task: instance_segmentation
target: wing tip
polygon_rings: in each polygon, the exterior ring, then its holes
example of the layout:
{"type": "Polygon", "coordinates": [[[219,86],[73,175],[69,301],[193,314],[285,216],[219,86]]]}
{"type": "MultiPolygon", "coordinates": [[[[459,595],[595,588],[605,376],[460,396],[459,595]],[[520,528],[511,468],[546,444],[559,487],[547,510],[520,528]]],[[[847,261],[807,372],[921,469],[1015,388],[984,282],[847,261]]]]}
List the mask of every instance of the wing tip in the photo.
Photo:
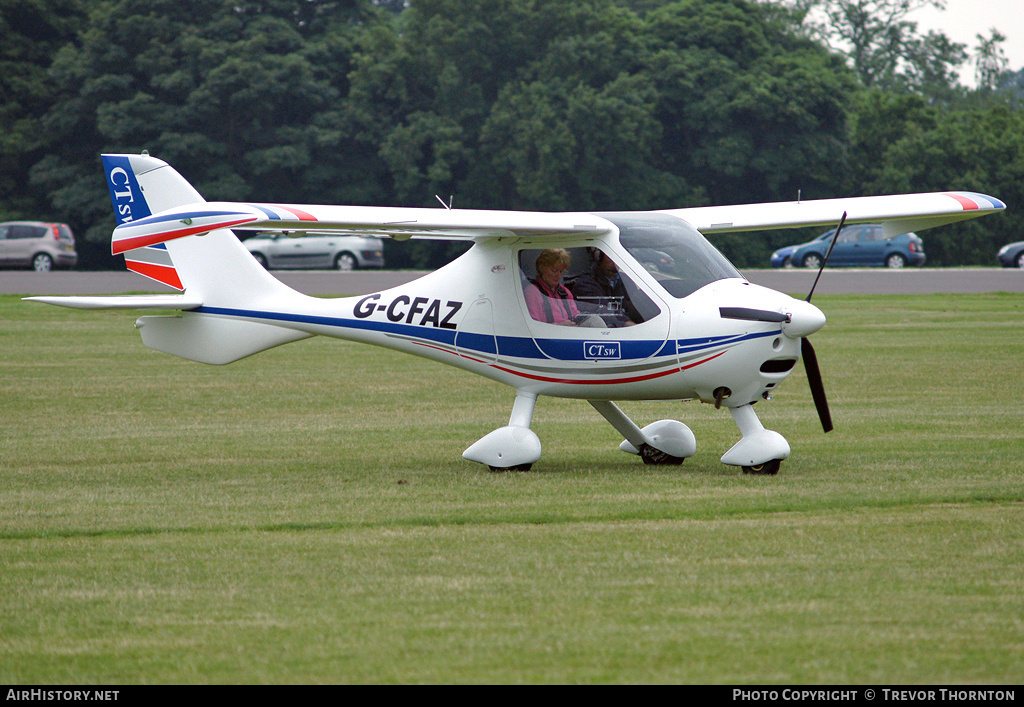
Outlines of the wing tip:
{"type": "Polygon", "coordinates": [[[1006,209],[1006,204],[1000,200],[994,197],[980,193],[965,191],[956,191],[954,192],[941,192],[946,196],[952,198],[960,203],[965,211],[971,210],[990,211],[1001,211],[1006,209]]]}

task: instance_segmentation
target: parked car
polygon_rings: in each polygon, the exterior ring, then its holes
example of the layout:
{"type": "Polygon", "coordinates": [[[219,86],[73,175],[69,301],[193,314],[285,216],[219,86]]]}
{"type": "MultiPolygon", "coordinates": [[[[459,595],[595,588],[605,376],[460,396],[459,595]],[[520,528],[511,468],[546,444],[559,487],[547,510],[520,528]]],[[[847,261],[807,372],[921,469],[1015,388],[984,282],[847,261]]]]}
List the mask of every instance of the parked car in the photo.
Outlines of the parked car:
{"type": "Polygon", "coordinates": [[[328,235],[311,235],[295,237],[274,233],[262,233],[246,239],[242,242],[259,263],[269,269],[328,269],[349,270],[384,267],[383,244],[381,238],[371,237],[328,235]]]}
{"type": "MultiPolygon", "coordinates": [[[[923,265],[926,259],[922,239],[912,232],[887,238],[878,224],[859,224],[844,227],[828,261],[828,266],[866,266],[896,268],[923,265]]],[[[825,257],[835,230],[833,229],[806,243],[777,250],[771,255],[771,264],[776,267],[797,266],[818,269],[825,257]]]]}
{"type": "Polygon", "coordinates": [[[1024,269],[1024,241],[1020,241],[1005,245],[998,252],[997,257],[1000,263],[1004,267],[1014,267],[1024,269]]]}
{"type": "Polygon", "coordinates": [[[0,223],[0,267],[30,267],[38,272],[47,272],[56,267],[71,268],[77,264],[77,255],[73,233],[68,225],[57,223],[20,221],[0,223]]]}

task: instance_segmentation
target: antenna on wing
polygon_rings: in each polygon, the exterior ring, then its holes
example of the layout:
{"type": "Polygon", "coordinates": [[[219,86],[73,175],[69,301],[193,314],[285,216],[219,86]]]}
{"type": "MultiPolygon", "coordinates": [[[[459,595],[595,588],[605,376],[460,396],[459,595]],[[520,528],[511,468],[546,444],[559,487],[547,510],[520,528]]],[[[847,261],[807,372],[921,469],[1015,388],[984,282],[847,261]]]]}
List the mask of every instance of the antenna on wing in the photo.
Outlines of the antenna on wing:
{"type": "Polygon", "coordinates": [[[452,204],[453,196],[450,196],[447,204],[440,196],[436,195],[435,194],[435,198],[448,210],[452,210],[452,204]]]}

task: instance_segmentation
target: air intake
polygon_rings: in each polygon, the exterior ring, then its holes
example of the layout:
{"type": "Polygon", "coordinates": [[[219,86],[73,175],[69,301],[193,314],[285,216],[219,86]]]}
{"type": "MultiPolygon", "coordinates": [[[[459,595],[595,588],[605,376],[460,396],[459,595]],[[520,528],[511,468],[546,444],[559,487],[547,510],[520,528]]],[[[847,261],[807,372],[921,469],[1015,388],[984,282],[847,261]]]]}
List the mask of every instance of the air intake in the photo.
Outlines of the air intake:
{"type": "Polygon", "coordinates": [[[793,358],[787,358],[785,359],[774,359],[765,361],[760,367],[760,371],[764,373],[784,373],[789,371],[795,366],[797,359],[793,358]]]}

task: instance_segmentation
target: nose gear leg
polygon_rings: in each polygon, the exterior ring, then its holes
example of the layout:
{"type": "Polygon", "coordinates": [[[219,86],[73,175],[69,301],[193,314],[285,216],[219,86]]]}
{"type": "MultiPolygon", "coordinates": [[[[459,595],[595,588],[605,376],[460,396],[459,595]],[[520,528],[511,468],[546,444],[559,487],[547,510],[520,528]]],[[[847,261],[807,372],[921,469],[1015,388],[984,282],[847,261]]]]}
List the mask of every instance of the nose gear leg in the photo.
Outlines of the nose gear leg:
{"type": "Polygon", "coordinates": [[[721,461],[725,464],[742,467],[744,473],[775,475],[778,471],[782,460],[788,458],[791,450],[787,441],[778,433],[764,428],[751,404],[729,409],[742,435],[742,439],[721,457],[721,461]]]}
{"type": "Polygon", "coordinates": [[[510,417],[509,424],[493,431],[479,440],[464,451],[463,458],[490,466],[491,471],[528,471],[541,455],[541,444],[539,438],[530,428],[536,401],[536,394],[518,390],[510,417]]]}

